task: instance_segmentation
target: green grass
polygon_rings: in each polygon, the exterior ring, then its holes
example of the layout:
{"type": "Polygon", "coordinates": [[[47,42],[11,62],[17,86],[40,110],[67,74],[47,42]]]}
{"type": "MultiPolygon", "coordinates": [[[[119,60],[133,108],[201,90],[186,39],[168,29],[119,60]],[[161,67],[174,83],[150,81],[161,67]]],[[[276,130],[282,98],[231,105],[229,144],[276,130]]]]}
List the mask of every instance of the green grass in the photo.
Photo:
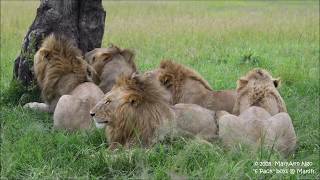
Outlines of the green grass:
{"type": "MultiPolygon", "coordinates": [[[[282,81],[280,92],[285,101],[299,140],[299,145],[296,153],[286,159],[273,152],[266,151],[254,153],[249,151],[243,146],[229,151],[218,143],[210,146],[202,144],[194,140],[177,139],[172,142],[161,143],[150,149],[135,148],[131,150],[108,151],[103,131],[92,129],[87,131],[72,133],[57,131],[52,128],[52,117],[48,114],[25,110],[21,106],[9,105],[2,105],[0,114],[1,122],[1,178],[17,179],[45,179],[75,177],[83,179],[114,178],[125,179],[129,178],[136,179],[162,179],[184,177],[195,179],[232,179],[236,177],[240,179],[257,178],[319,178],[320,167],[319,156],[320,147],[319,138],[319,1],[299,2],[295,1],[247,2],[238,1],[230,2],[119,2],[105,1],[104,5],[107,12],[106,27],[103,42],[103,46],[113,43],[122,47],[135,49],[137,65],[142,72],[157,67],[161,59],[172,59],[196,69],[206,78],[215,89],[236,88],[236,79],[254,67],[261,67],[267,69],[276,77],[281,77],[282,81]],[[317,171],[313,174],[255,174],[253,170],[255,161],[308,161],[313,163],[310,168],[317,171]]],[[[12,75],[13,60],[19,53],[22,40],[34,18],[38,1],[1,1],[1,71],[1,80],[0,87],[2,91],[8,90],[12,75]]]]}

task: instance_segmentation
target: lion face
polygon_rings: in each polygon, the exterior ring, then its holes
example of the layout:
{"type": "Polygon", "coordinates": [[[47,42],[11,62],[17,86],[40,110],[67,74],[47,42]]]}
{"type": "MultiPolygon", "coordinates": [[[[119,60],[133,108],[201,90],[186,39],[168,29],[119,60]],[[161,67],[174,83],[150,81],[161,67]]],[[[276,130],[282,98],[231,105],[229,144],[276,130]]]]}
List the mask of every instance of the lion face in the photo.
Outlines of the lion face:
{"type": "Polygon", "coordinates": [[[105,95],[103,99],[97,103],[95,107],[90,111],[90,113],[94,120],[98,128],[102,128],[106,126],[106,125],[111,126],[113,126],[116,120],[117,119],[118,119],[117,115],[119,115],[118,111],[121,111],[121,107],[122,108],[126,105],[130,107],[134,107],[137,106],[137,96],[133,93],[126,89],[122,87],[113,87],[111,91],[106,94],[105,95]]]}
{"type": "Polygon", "coordinates": [[[118,89],[114,89],[106,94],[103,99],[98,102],[93,109],[91,109],[90,113],[94,120],[96,125],[98,128],[102,128],[106,126],[107,125],[112,125],[115,113],[119,106],[124,103],[123,97],[124,93],[119,87],[118,89]]]}
{"type": "Polygon", "coordinates": [[[114,68],[115,66],[122,67],[128,66],[129,67],[135,71],[136,69],[135,65],[133,61],[134,57],[134,53],[131,51],[127,49],[123,49],[123,50],[115,46],[112,46],[108,48],[97,48],[85,54],[85,59],[89,64],[93,66],[93,67],[100,76],[104,70],[104,66],[108,63],[108,66],[112,66],[114,68]]]}
{"type": "Polygon", "coordinates": [[[115,46],[112,46],[107,48],[97,48],[87,53],[86,53],[85,57],[86,61],[90,64],[97,73],[101,80],[99,86],[103,91],[105,93],[111,90],[117,79],[121,74],[123,75],[130,76],[134,72],[136,72],[136,67],[134,61],[134,53],[127,49],[121,49],[115,46]]]}
{"type": "Polygon", "coordinates": [[[138,142],[144,145],[150,144],[155,132],[155,129],[159,127],[161,122],[172,118],[172,114],[170,106],[166,100],[165,95],[167,92],[155,81],[149,78],[134,73],[130,76],[120,76],[111,91],[106,94],[105,96],[90,112],[98,127],[109,126],[106,130],[107,136],[110,142],[115,142],[126,145],[134,144],[138,142]]]}
{"type": "Polygon", "coordinates": [[[254,69],[248,73],[245,77],[243,77],[238,80],[238,84],[237,91],[238,95],[235,106],[234,111],[235,114],[239,114],[247,109],[252,106],[256,106],[261,107],[268,111],[272,115],[276,114],[280,112],[286,112],[285,104],[279,93],[277,89],[280,83],[280,79],[274,79],[266,70],[260,69],[254,69]]]}

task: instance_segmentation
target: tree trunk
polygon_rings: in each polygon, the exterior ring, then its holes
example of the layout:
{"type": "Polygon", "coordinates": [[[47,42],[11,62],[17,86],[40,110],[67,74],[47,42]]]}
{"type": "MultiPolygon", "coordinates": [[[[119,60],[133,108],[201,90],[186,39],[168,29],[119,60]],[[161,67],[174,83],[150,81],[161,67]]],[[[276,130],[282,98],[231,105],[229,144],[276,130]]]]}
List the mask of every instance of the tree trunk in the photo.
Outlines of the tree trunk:
{"type": "Polygon", "coordinates": [[[20,80],[24,86],[28,86],[32,84],[34,77],[32,70],[33,62],[33,57],[35,53],[39,48],[43,39],[51,33],[62,34],[74,40],[83,53],[84,53],[98,47],[101,47],[101,43],[104,31],[104,25],[106,13],[103,8],[102,4],[102,0],[41,0],[36,16],[26,35],[22,44],[21,54],[16,58],[14,68],[14,79],[20,80]]]}

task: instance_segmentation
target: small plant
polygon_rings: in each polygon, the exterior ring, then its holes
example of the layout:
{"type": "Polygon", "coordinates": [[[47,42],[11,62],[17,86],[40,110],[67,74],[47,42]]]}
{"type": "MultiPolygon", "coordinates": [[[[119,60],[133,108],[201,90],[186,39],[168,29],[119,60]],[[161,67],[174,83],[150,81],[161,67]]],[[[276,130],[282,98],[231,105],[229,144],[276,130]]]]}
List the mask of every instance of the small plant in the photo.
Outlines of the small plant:
{"type": "Polygon", "coordinates": [[[0,104],[3,105],[15,105],[20,104],[22,105],[32,101],[39,101],[40,99],[40,90],[35,82],[32,82],[30,86],[27,87],[23,86],[21,82],[17,80],[12,80],[8,88],[0,92],[1,99],[0,104]]]}
{"type": "MultiPolygon", "coordinates": [[[[1,95],[0,104],[8,104],[15,105],[20,104],[22,105],[32,101],[39,101],[40,99],[40,90],[37,85],[36,81],[34,79],[28,86],[24,86],[19,80],[13,79],[10,83],[9,87],[1,92],[0,95],[1,95]]],[[[27,51],[25,51],[21,52],[21,57],[25,58],[27,60],[29,67],[29,69],[32,69],[34,56],[36,52],[36,39],[34,34],[31,34],[30,43],[27,51]]]]}
{"type": "Polygon", "coordinates": [[[246,53],[242,56],[240,60],[240,64],[248,64],[256,66],[259,66],[261,63],[261,59],[258,55],[257,57],[253,52],[249,52],[247,53],[246,53]]]}

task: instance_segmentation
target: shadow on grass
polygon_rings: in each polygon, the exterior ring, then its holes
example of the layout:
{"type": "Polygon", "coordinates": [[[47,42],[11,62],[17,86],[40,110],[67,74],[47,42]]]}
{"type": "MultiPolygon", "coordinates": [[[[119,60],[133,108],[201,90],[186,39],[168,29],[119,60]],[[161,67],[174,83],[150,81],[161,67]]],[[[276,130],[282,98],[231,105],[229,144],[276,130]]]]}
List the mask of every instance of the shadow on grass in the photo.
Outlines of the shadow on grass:
{"type": "Polygon", "coordinates": [[[40,100],[40,90],[36,84],[37,83],[30,83],[33,84],[27,87],[23,86],[21,82],[20,84],[20,81],[14,80],[13,79],[10,83],[9,87],[0,91],[0,105],[4,106],[5,105],[9,106],[9,105],[13,106],[14,105],[23,105],[29,102],[39,102],[40,100]]]}

